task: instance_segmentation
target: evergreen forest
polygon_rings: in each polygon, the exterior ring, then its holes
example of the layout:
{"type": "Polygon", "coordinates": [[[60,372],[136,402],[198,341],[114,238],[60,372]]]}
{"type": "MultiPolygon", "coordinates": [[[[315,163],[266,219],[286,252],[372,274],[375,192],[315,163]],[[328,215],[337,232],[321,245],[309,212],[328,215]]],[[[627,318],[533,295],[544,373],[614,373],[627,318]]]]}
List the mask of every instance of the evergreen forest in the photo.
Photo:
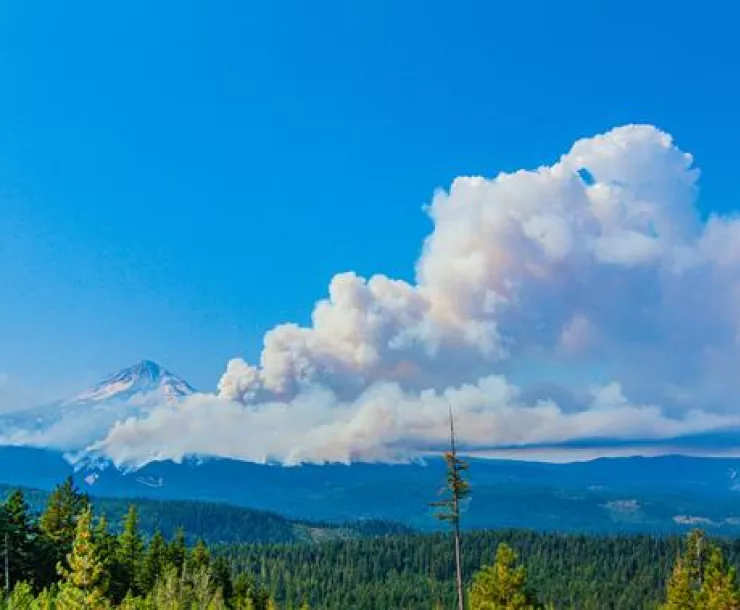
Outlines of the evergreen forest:
{"type": "MultiPolygon", "coordinates": [[[[22,490],[12,491],[0,506],[0,549],[2,553],[2,608],[15,609],[225,609],[244,610],[291,609],[375,610],[379,609],[428,610],[454,608],[456,601],[453,537],[444,533],[420,535],[371,528],[361,536],[332,536],[327,539],[278,540],[272,543],[222,544],[193,541],[182,528],[170,535],[142,529],[138,507],[132,504],[116,524],[77,489],[70,478],[47,495],[45,505],[34,511],[22,490]]],[[[468,610],[557,608],[590,609],[740,610],[736,568],[740,567],[740,541],[713,540],[697,529],[684,538],[643,536],[592,536],[521,531],[464,532],[462,536],[462,572],[464,576],[464,605],[468,610]]]]}

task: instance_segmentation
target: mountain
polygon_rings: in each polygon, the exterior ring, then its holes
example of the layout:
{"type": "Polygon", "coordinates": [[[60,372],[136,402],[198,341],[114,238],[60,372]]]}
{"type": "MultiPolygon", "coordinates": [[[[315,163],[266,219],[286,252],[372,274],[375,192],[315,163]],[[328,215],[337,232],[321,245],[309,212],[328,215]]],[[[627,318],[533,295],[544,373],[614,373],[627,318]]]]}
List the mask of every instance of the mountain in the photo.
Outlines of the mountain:
{"type": "Polygon", "coordinates": [[[143,360],[133,365],[105,378],[95,385],[80,393],[59,403],[63,407],[97,404],[110,402],[112,400],[128,400],[137,396],[153,395],[168,402],[172,402],[194,393],[195,389],[185,381],[153,361],[143,360]]]}
{"type": "Polygon", "coordinates": [[[178,401],[194,393],[195,389],[184,380],[153,361],[144,360],[108,376],[89,388],[71,397],[41,406],[4,415],[0,420],[0,440],[5,439],[7,444],[21,443],[42,446],[48,445],[73,450],[80,449],[88,443],[98,439],[101,432],[107,430],[116,422],[132,416],[144,415],[155,406],[178,401]]]}
{"type": "MultiPolygon", "coordinates": [[[[702,458],[667,456],[651,458],[615,458],[576,463],[557,464],[485,459],[470,459],[471,498],[463,508],[463,525],[467,528],[519,528],[576,532],[640,532],[657,533],[682,532],[698,525],[717,535],[740,535],[740,491],[736,473],[740,471],[740,459],[702,458]]],[[[0,483],[49,489],[68,475],[74,475],[79,485],[98,497],[146,498],[154,501],[193,500],[224,503],[278,513],[290,519],[335,522],[378,520],[397,522],[423,531],[440,527],[430,508],[445,480],[444,462],[437,457],[422,464],[364,464],[285,467],[219,459],[152,462],[136,472],[122,472],[112,467],[75,471],[60,453],[24,447],[0,447],[0,483]]]]}
{"type": "MultiPolygon", "coordinates": [[[[428,459],[426,464],[367,464],[285,467],[219,459],[187,459],[180,463],[169,461],[153,462],[134,472],[120,471],[104,462],[78,461],[75,468],[64,457],[101,438],[115,423],[132,416],[143,417],[156,406],[185,399],[195,391],[188,383],[155,362],[145,360],[110,376],[77,395],[41,407],[0,418],[0,483],[48,489],[70,474],[99,497],[144,497],[159,501],[169,500],[221,502],[280,513],[291,519],[338,522],[365,519],[391,520],[424,530],[439,527],[429,508],[444,480],[444,464],[439,458],[428,459]]],[[[652,458],[617,458],[562,464],[480,459],[471,460],[472,497],[465,507],[465,527],[516,527],[578,531],[677,531],[699,524],[718,533],[740,534],[739,460],[667,456],[652,458]]]]}

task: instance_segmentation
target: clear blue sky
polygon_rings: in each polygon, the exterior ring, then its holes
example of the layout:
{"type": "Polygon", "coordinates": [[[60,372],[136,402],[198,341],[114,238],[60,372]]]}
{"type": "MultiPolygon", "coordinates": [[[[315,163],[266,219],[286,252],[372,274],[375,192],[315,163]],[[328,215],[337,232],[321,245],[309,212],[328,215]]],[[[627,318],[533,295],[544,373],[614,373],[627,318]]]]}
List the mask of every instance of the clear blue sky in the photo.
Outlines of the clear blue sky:
{"type": "Polygon", "coordinates": [[[411,279],[422,239],[432,226],[420,210],[435,189],[461,174],[490,174],[554,161],[576,139],[628,122],[650,122],[672,133],[703,169],[702,211],[727,211],[740,202],[735,145],[740,138],[740,45],[736,29],[740,14],[731,2],[528,2],[348,1],[74,2],[52,3],[27,0],[0,6],[0,372],[54,396],[143,357],[157,359],[205,390],[213,388],[229,357],[257,358],[263,331],[284,320],[304,322],[334,273],[345,269],[411,279]]]}

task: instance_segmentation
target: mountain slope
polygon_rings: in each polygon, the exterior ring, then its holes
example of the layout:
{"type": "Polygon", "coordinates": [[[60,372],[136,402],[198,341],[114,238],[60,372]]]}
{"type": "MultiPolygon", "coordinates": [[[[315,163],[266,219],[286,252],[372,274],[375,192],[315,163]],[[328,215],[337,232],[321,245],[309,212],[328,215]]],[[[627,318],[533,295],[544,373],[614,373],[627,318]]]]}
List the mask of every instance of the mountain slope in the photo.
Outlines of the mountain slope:
{"type": "MultiPolygon", "coordinates": [[[[698,524],[714,534],[740,535],[740,492],[735,475],[740,469],[740,459],[669,457],[654,458],[613,458],[583,463],[557,464],[475,459],[471,461],[470,477],[473,494],[464,507],[463,525],[467,528],[521,528],[578,532],[683,532],[698,524]]],[[[191,500],[226,503],[279,513],[290,519],[335,522],[362,520],[384,520],[402,523],[420,530],[439,528],[439,522],[434,519],[428,504],[436,499],[446,476],[442,459],[431,459],[425,464],[365,464],[288,467],[264,465],[219,459],[154,462],[135,472],[121,472],[112,467],[80,471],[75,476],[79,484],[98,497],[137,497],[156,501],[191,500]]],[[[0,447],[0,482],[48,489],[74,470],[61,454],[29,448],[0,447]]]]}
{"type": "Polygon", "coordinates": [[[71,397],[34,408],[3,415],[0,419],[0,444],[20,444],[51,447],[67,450],[78,450],[96,440],[116,422],[131,417],[139,417],[147,413],[156,406],[174,403],[194,393],[194,388],[181,378],[154,362],[143,360],[103,379],[91,387],[71,397]]]}
{"type": "Polygon", "coordinates": [[[105,378],[95,385],[80,393],[59,403],[65,407],[104,403],[113,400],[126,400],[138,395],[154,394],[169,401],[176,400],[194,393],[195,389],[185,381],[153,361],[143,360],[131,366],[105,378]]]}
{"type": "MultiPolygon", "coordinates": [[[[293,520],[272,512],[213,502],[188,501],[184,500],[166,501],[138,498],[105,498],[92,496],[91,500],[97,513],[104,514],[114,531],[119,531],[129,506],[133,504],[137,507],[142,531],[148,536],[158,531],[168,538],[172,538],[179,528],[183,528],[190,544],[202,539],[210,544],[236,543],[243,544],[277,544],[320,541],[335,539],[349,539],[362,537],[410,533],[410,529],[399,524],[381,521],[361,521],[342,523],[323,523],[293,520]]],[[[22,488],[32,510],[37,513],[42,510],[48,498],[48,491],[29,488],[22,488]]],[[[0,502],[18,487],[0,484],[0,502]]]]}

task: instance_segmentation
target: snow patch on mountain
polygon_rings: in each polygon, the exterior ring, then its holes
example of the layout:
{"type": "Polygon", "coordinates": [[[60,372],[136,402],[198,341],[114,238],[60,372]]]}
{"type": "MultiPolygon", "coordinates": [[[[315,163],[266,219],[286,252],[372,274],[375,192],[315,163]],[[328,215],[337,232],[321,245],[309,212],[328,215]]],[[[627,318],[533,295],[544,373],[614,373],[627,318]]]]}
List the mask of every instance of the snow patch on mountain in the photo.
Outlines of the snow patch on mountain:
{"type": "Polygon", "coordinates": [[[194,393],[195,389],[185,381],[153,361],[145,360],[138,363],[104,379],[99,383],[76,395],[60,403],[65,406],[70,405],[104,402],[153,393],[172,402],[194,393]]]}
{"type": "Polygon", "coordinates": [[[185,381],[155,362],[148,360],[143,360],[114,374],[108,376],[89,388],[71,397],[34,408],[7,414],[0,419],[0,445],[27,445],[77,451],[96,440],[118,421],[145,416],[154,409],[169,405],[174,406],[182,399],[195,393],[195,389],[185,381]]]}

